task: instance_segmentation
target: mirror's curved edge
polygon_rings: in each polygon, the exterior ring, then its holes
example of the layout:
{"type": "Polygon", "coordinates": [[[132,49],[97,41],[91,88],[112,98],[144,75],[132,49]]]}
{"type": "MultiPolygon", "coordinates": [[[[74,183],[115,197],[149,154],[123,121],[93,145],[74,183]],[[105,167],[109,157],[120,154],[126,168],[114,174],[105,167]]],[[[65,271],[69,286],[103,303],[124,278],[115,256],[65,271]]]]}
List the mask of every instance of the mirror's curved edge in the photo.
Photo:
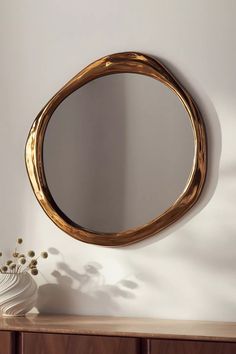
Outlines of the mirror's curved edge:
{"type": "Polygon", "coordinates": [[[35,195],[39,203],[51,220],[61,229],[74,238],[87,243],[108,246],[118,246],[131,244],[140,241],[161,231],[181,218],[198,200],[203,188],[206,177],[207,169],[207,143],[205,126],[200,112],[194,101],[188,92],[182,87],[171,73],[157,60],[143,54],[134,52],[126,52],[109,55],[100,59],[89,65],[68,82],[62,89],[58,91],[40,112],[36,118],[31,128],[26,142],[25,153],[25,161],[28,175],[35,195]],[[103,233],[87,230],[71,221],[59,208],[54,201],[46,182],[43,163],[43,141],[47,125],[54,111],[63,100],[73,92],[90,81],[103,76],[125,72],[129,72],[149,76],[160,81],[171,89],[180,99],[187,111],[192,124],[195,147],[193,167],[187,185],[175,203],[162,214],[148,223],[137,228],[130,229],[126,231],[117,233],[103,233]]]}

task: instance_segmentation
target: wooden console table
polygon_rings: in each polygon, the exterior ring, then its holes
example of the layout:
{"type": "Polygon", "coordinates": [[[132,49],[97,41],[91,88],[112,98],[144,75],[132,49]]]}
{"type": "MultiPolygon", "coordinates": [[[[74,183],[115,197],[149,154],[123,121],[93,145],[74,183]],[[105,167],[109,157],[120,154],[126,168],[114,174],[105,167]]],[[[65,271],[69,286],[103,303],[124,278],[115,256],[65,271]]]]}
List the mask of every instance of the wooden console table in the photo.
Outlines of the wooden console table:
{"type": "Polygon", "coordinates": [[[153,319],[82,316],[40,315],[29,315],[25,317],[7,318],[0,318],[0,354],[236,354],[236,323],[192,321],[161,320],[153,319]]]}

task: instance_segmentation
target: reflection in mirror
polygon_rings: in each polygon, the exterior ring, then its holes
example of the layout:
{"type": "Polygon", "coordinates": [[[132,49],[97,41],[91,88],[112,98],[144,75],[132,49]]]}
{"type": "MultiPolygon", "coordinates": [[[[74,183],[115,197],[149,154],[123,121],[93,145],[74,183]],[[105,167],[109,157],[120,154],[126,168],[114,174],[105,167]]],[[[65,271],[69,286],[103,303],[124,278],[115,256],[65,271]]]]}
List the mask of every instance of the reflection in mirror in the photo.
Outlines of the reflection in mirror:
{"type": "Polygon", "coordinates": [[[194,153],[194,137],[190,119],[186,110],[176,94],[159,81],[143,75],[123,73],[99,78],[90,82],[66,98],[54,112],[49,122],[45,135],[43,151],[45,173],[48,186],[54,200],[63,213],[74,222],[85,228],[99,232],[118,232],[144,225],[164,212],[172,205],[185,189],[193,167],[194,153]]]}

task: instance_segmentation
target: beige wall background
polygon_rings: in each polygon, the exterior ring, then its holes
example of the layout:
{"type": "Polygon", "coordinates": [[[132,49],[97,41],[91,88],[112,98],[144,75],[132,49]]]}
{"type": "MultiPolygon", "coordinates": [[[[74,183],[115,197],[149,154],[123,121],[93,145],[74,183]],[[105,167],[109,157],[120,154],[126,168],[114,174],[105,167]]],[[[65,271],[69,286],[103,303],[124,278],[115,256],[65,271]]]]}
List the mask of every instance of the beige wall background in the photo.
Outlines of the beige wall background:
{"type": "Polygon", "coordinates": [[[104,0],[88,3],[80,1],[59,1],[2,0],[0,4],[0,31],[1,41],[0,76],[1,117],[0,122],[0,158],[1,164],[0,185],[1,211],[0,215],[1,235],[1,248],[7,251],[14,246],[14,239],[20,235],[24,237],[26,248],[33,248],[37,251],[48,249],[50,253],[48,261],[42,262],[41,273],[38,278],[39,292],[38,310],[44,312],[91,314],[123,316],[144,316],[181,319],[236,320],[236,203],[236,160],[235,156],[236,106],[235,94],[236,90],[235,63],[236,59],[235,22],[236,3],[232,0],[186,0],[112,1],[104,0]],[[209,150],[209,172],[205,190],[199,203],[186,217],[160,235],[138,244],[123,248],[109,248],[87,245],[72,239],[54,226],[41,209],[35,199],[28,180],[24,164],[24,146],[28,132],[33,120],[42,107],[55,92],[76,73],[90,62],[106,54],[128,50],[140,51],[161,58],[192,93],[204,115],[208,132],[209,150]]]}

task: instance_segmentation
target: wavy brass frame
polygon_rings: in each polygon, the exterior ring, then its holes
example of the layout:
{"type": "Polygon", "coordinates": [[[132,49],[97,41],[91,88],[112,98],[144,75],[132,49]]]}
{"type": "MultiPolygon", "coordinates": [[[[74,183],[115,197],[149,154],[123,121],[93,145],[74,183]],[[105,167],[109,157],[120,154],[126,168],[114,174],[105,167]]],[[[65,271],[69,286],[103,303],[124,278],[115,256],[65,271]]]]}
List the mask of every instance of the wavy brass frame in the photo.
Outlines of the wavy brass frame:
{"type": "Polygon", "coordinates": [[[197,201],[203,188],[206,176],[207,164],[206,132],[203,120],[198,108],[189,94],[168,70],[158,61],[146,55],[135,52],[126,52],[106,56],[89,65],[68,82],[63,88],[54,95],[37,116],[30,130],[26,144],[25,155],[26,166],[31,184],[36,197],[41,206],[52,221],[61,229],[76,239],[88,243],[109,246],[114,246],[130,244],[144,239],[159,232],[182,217],[197,201]],[[149,76],[158,80],[171,89],[179,98],[187,111],[192,124],[195,146],[195,153],[192,171],[187,184],[183,192],[171,207],[162,214],[158,216],[145,225],[122,232],[114,233],[102,233],[86,229],[70,220],[60,209],[56,204],[48,188],[45,176],[43,161],[43,144],[45,132],[49,121],[54,111],[63,100],[72,93],[87,83],[100,77],[118,73],[134,73],[149,76]]]}

